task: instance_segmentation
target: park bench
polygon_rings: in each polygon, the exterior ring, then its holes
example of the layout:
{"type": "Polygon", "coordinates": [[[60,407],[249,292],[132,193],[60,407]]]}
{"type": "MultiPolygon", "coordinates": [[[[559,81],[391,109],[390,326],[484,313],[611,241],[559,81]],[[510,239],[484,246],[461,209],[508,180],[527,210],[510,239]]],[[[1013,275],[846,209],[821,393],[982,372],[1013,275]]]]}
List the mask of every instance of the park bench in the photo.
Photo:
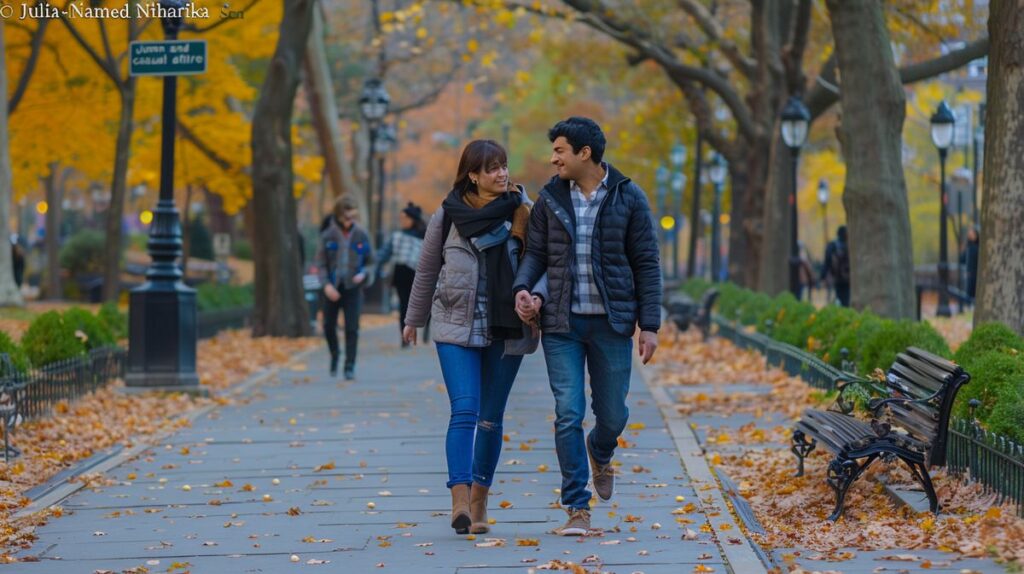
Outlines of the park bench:
{"type": "Polygon", "coordinates": [[[669,318],[675,325],[678,333],[686,332],[691,323],[697,326],[706,341],[710,333],[712,309],[719,295],[718,290],[712,288],[705,291],[699,304],[693,301],[691,297],[685,293],[677,291],[670,294],[664,304],[669,318]]]}
{"type": "Polygon", "coordinates": [[[931,466],[944,466],[950,412],[959,388],[971,379],[959,365],[916,347],[910,347],[899,354],[887,373],[883,386],[865,380],[853,379],[839,386],[839,395],[833,408],[827,410],[807,409],[794,429],[792,437],[792,451],[798,458],[798,476],[803,475],[805,459],[819,442],[835,455],[827,469],[827,482],[836,494],[835,510],[828,518],[834,522],[841,516],[846,494],[851,485],[879,457],[891,461],[898,459],[906,463],[927,494],[931,511],[938,514],[939,504],[928,471],[931,466]],[[868,400],[868,406],[873,418],[868,422],[851,416],[853,402],[846,394],[850,389],[865,385],[879,397],[868,400]]]}

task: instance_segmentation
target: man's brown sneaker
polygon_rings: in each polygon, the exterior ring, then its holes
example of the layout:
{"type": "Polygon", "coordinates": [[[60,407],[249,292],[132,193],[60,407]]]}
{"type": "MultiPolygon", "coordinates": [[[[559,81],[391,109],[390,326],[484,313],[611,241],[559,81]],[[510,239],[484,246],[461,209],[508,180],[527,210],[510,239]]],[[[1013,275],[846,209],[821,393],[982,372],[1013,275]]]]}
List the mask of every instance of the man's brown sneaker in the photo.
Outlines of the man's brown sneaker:
{"type": "Polygon", "coordinates": [[[591,519],[589,510],[583,509],[566,509],[569,517],[566,523],[560,528],[555,530],[554,533],[561,536],[585,536],[590,530],[591,519]]]}
{"type": "Polygon", "coordinates": [[[602,501],[606,501],[610,500],[613,494],[614,488],[614,469],[611,463],[603,465],[598,464],[592,454],[589,438],[585,442],[590,464],[594,489],[602,501]]]}

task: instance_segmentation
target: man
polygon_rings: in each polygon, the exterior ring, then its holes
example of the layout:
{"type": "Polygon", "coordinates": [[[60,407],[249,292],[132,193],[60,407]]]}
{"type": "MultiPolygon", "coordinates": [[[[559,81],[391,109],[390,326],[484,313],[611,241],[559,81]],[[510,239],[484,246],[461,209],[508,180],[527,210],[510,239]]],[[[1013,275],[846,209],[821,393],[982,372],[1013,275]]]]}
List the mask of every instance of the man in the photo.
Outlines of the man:
{"type": "Polygon", "coordinates": [[[633,337],[638,322],[641,330],[638,352],[645,365],[653,356],[657,346],[662,288],[658,248],[650,210],[644,191],[609,164],[602,162],[607,140],[597,123],[588,118],[572,117],[555,125],[548,133],[553,149],[551,160],[558,173],[542,190],[531,215],[526,254],[515,281],[517,311],[524,320],[531,320],[540,310],[543,344],[550,382],[556,401],[556,448],[562,475],[561,501],[570,518],[556,533],[568,536],[586,534],[590,527],[590,493],[587,488],[589,459],[595,491],[605,501],[613,495],[614,473],[611,461],[619,437],[629,420],[626,399],[631,373],[633,337]],[[596,427],[584,438],[582,425],[586,410],[585,365],[589,372],[596,427]],[[549,298],[541,300],[527,290],[547,271],[549,298]]]}
{"type": "Polygon", "coordinates": [[[323,329],[330,353],[330,374],[336,376],[339,357],[339,348],[337,336],[337,322],[339,310],[344,310],[345,352],[344,376],[347,381],[354,378],[360,316],[363,298],[362,290],[367,284],[368,277],[373,277],[374,257],[368,233],[354,221],[358,216],[358,208],[353,200],[343,195],[336,201],[333,212],[323,223],[316,259],[320,281],[326,298],[323,311],[323,329]]]}
{"type": "Polygon", "coordinates": [[[821,273],[821,280],[830,281],[835,291],[838,300],[841,306],[849,307],[850,299],[850,258],[846,226],[840,226],[837,231],[837,238],[829,242],[827,246],[821,273]]]}

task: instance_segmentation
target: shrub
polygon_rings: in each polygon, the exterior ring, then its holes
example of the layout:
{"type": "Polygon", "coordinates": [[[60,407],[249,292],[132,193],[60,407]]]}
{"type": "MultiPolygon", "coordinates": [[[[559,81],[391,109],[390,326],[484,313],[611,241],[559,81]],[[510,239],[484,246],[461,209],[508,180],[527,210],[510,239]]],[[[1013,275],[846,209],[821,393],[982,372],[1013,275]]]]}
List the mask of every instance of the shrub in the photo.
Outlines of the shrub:
{"type": "Polygon", "coordinates": [[[999,400],[1004,386],[1016,387],[1024,385],[1024,356],[998,350],[990,350],[971,357],[970,363],[963,366],[972,379],[960,389],[956,396],[955,413],[960,416],[968,416],[970,409],[968,403],[974,398],[982,402],[974,416],[986,421],[999,400]]]}
{"type": "Polygon", "coordinates": [[[732,284],[724,284],[719,287],[720,294],[716,304],[718,309],[718,313],[724,318],[731,321],[737,319],[737,313],[743,302],[747,300],[753,294],[732,284]]]}
{"type": "Polygon", "coordinates": [[[830,349],[839,335],[853,324],[858,319],[858,313],[854,310],[836,305],[827,305],[814,313],[808,320],[810,324],[804,343],[801,347],[827,361],[830,349]]]}
{"type": "Polygon", "coordinates": [[[694,278],[685,282],[682,287],[683,292],[684,292],[696,301],[699,301],[705,292],[714,285],[710,282],[701,278],[694,278]]]}
{"type": "Polygon", "coordinates": [[[4,353],[8,354],[14,368],[18,372],[25,372],[29,366],[28,358],[23,350],[7,333],[0,331],[0,354],[4,353]]]}
{"type": "Polygon", "coordinates": [[[811,305],[797,301],[791,293],[785,292],[775,298],[772,305],[759,317],[757,330],[771,335],[775,340],[798,347],[803,347],[810,327],[808,320],[814,314],[815,308],[811,305]],[[767,320],[772,320],[771,332],[767,332],[767,320]]]}
{"type": "Polygon", "coordinates": [[[111,332],[115,339],[122,339],[128,336],[128,319],[126,314],[121,312],[115,303],[108,302],[101,307],[97,315],[99,319],[111,332]]]}
{"type": "Polygon", "coordinates": [[[837,334],[834,342],[827,352],[827,362],[833,366],[841,369],[843,358],[842,350],[846,349],[848,353],[847,359],[859,365],[861,354],[861,345],[872,338],[875,332],[882,328],[882,319],[870,312],[863,312],[858,315],[845,330],[837,334]]]}
{"type": "Polygon", "coordinates": [[[910,346],[915,346],[945,358],[950,358],[951,354],[947,342],[930,324],[925,322],[884,320],[880,329],[863,343],[858,360],[858,367],[862,373],[870,373],[876,368],[887,370],[898,354],[910,346]]]}
{"type": "Polygon", "coordinates": [[[72,276],[101,274],[103,267],[103,259],[106,237],[103,232],[91,229],[84,229],[70,237],[64,244],[60,251],[59,258],[61,267],[68,270],[72,276]]]}
{"type": "Polygon", "coordinates": [[[63,316],[56,311],[49,311],[38,316],[31,324],[22,337],[22,346],[31,364],[36,368],[44,366],[50,363],[83,355],[86,350],[85,344],[75,335],[75,328],[64,320],[63,316]]]}
{"type": "Polygon", "coordinates": [[[202,284],[197,289],[197,307],[199,311],[204,311],[253,306],[253,285],[238,286],[215,284],[202,284]]]}
{"type": "Polygon", "coordinates": [[[971,361],[972,357],[978,356],[990,351],[997,350],[1004,351],[1008,349],[1014,349],[1019,352],[1024,350],[1024,340],[1008,327],[1002,323],[995,322],[983,324],[974,329],[967,341],[961,344],[954,356],[956,362],[966,367],[971,361]]]}
{"type": "Polygon", "coordinates": [[[742,301],[739,307],[739,319],[742,324],[747,325],[756,325],[759,331],[764,328],[764,323],[760,319],[768,314],[772,308],[773,304],[773,299],[767,295],[762,293],[752,293],[742,301]]]}
{"type": "Polygon", "coordinates": [[[252,260],[252,244],[246,239],[243,238],[233,239],[233,245],[232,250],[235,257],[244,260],[252,260]]]}
{"type": "Polygon", "coordinates": [[[65,324],[69,325],[79,338],[83,338],[76,333],[81,333],[85,336],[82,342],[87,350],[113,345],[116,341],[114,333],[99,317],[82,308],[72,307],[62,314],[65,324]]]}
{"type": "Polygon", "coordinates": [[[1004,388],[1001,393],[998,401],[985,425],[988,430],[1012,439],[1019,443],[1024,443],[1024,393],[1019,386],[1024,381],[1024,377],[1018,379],[1015,385],[1004,388]]]}

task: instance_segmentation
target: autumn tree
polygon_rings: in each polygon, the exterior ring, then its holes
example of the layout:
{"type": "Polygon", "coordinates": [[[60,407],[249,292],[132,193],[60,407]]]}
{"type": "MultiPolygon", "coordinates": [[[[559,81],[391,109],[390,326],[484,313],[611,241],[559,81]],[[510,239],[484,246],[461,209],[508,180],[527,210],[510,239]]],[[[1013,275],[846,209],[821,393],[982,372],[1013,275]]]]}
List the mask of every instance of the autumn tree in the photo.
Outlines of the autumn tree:
{"type": "Polygon", "coordinates": [[[293,192],[292,141],[292,125],[293,107],[316,4],[314,0],[285,1],[276,49],[270,62],[254,113],[252,125],[253,207],[253,249],[256,254],[255,299],[253,330],[254,336],[302,336],[309,333],[309,319],[303,296],[296,218],[296,204],[293,192]]]}
{"type": "Polygon", "coordinates": [[[1024,235],[1021,231],[1024,227],[1024,155],[1020,152],[1024,139],[1024,0],[992,0],[988,24],[991,43],[987,83],[986,127],[980,268],[975,325],[990,321],[1002,321],[1019,333],[1024,334],[1024,235]]]}

